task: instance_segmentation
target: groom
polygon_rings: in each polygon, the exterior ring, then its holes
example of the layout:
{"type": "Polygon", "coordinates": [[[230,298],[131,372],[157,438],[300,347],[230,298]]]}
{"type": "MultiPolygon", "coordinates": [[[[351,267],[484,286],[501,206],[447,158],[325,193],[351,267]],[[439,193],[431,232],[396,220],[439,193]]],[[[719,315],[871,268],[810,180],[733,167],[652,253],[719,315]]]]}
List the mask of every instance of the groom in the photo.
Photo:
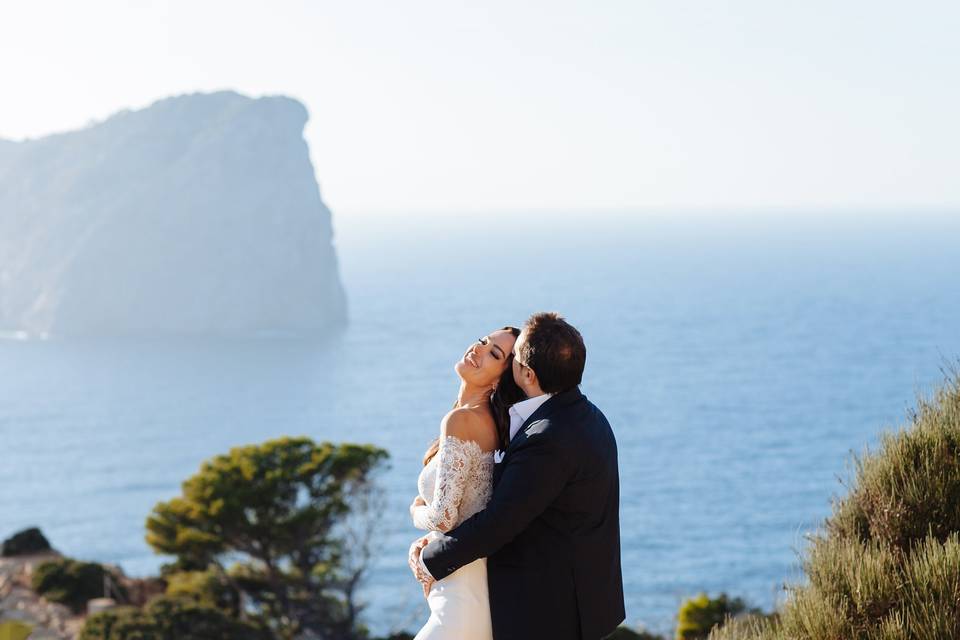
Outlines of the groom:
{"type": "Polygon", "coordinates": [[[423,538],[412,545],[410,563],[418,579],[427,587],[477,558],[487,557],[489,596],[494,640],[601,640],[625,618],[620,559],[619,524],[619,485],[616,440],[606,418],[579,390],[587,352],[580,333],[556,313],[537,313],[528,320],[514,346],[513,376],[528,398],[510,407],[511,442],[493,473],[494,494],[485,509],[430,545],[423,538]]]}

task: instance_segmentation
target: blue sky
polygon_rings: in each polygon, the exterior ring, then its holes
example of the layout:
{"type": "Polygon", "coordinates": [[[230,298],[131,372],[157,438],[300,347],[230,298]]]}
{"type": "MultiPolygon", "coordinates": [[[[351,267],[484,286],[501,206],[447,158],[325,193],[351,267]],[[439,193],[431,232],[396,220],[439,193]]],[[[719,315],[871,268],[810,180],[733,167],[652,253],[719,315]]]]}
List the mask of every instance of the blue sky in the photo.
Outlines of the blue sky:
{"type": "Polygon", "coordinates": [[[4,88],[0,109],[0,137],[18,139],[79,127],[124,108],[138,108],[167,95],[231,88],[253,95],[285,93],[304,101],[312,114],[306,132],[325,199],[338,213],[413,212],[434,213],[529,210],[632,210],[668,208],[948,208],[960,206],[960,43],[960,4],[947,2],[624,1],[374,1],[88,1],[41,0],[4,4],[0,10],[0,43],[4,88]]]}

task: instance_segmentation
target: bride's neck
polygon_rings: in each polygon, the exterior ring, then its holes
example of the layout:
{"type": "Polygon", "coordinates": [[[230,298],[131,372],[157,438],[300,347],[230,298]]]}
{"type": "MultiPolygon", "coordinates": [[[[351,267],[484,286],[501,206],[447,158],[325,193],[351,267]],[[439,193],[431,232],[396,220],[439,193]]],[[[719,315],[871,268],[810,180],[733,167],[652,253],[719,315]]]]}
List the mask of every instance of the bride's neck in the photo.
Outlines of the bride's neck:
{"type": "Polygon", "coordinates": [[[457,399],[457,408],[485,406],[488,401],[490,393],[490,388],[471,385],[462,380],[457,399]]]}

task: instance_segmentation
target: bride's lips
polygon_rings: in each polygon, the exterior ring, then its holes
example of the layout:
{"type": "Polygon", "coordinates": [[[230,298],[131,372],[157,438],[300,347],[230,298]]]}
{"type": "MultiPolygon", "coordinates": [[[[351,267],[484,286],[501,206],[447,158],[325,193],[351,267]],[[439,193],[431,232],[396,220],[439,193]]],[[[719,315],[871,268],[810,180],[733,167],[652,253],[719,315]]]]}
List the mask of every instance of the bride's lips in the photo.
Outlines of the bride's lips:
{"type": "Polygon", "coordinates": [[[479,368],[479,366],[475,361],[472,353],[468,352],[462,359],[463,362],[470,364],[475,368],[479,368]]]}

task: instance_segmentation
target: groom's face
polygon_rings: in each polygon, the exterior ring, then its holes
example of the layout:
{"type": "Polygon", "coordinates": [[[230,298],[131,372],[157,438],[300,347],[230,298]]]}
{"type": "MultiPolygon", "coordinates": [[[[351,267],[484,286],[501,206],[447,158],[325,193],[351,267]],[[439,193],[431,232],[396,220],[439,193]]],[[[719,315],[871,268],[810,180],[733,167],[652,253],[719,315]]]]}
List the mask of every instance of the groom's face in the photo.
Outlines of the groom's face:
{"type": "Polygon", "coordinates": [[[526,330],[524,329],[517,338],[514,344],[512,366],[514,379],[518,386],[526,392],[527,392],[532,371],[522,362],[519,354],[523,352],[522,346],[526,343],[526,330]]]}

